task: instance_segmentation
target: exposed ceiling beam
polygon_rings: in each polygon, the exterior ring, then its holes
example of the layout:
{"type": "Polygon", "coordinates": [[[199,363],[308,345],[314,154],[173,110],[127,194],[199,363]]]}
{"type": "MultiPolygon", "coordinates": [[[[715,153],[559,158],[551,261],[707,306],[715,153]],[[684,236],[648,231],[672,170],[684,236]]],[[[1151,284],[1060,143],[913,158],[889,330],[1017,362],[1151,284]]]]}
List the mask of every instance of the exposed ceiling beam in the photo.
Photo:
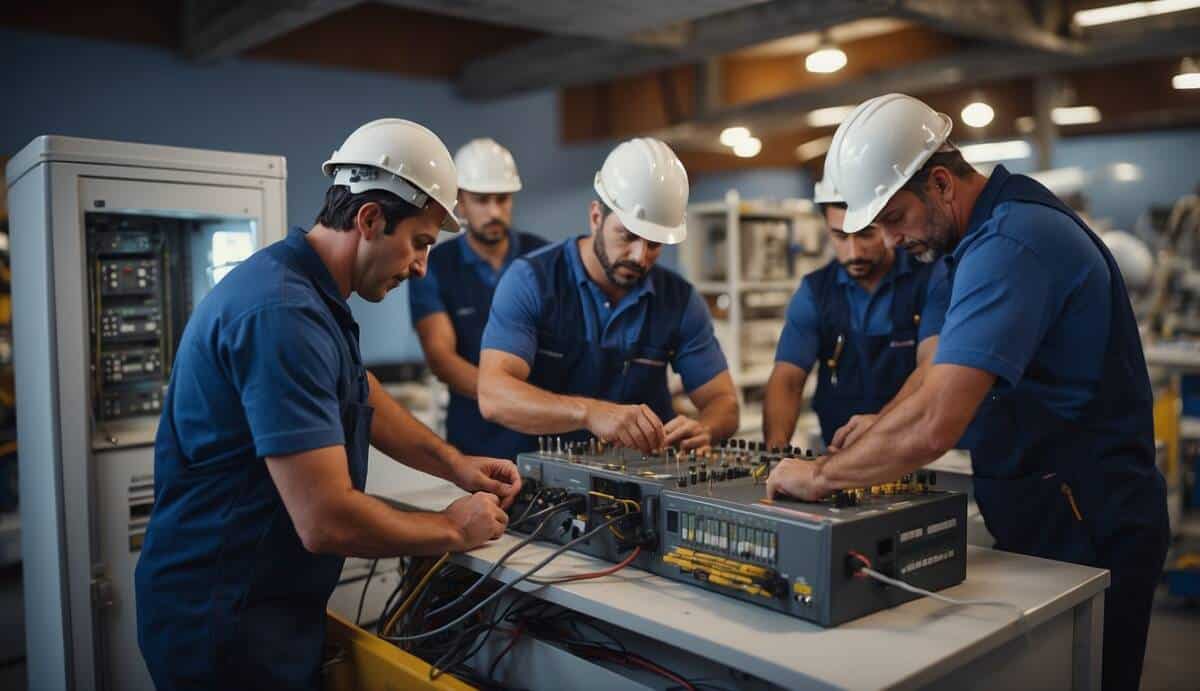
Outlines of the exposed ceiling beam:
{"type": "Polygon", "coordinates": [[[1043,51],[1059,53],[1081,53],[1086,49],[1083,43],[1057,34],[1042,27],[1024,0],[900,0],[894,13],[898,17],[912,20],[951,34],[978,39],[1019,45],[1043,51]]]}
{"type": "Polygon", "coordinates": [[[264,0],[242,3],[225,0],[183,0],[181,17],[181,51],[187,57],[201,62],[230,57],[274,39],[340,10],[358,4],[361,0],[264,0]]]}
{"type": "Polygon", "coordinates": [[[1056,72],[1065,72],[1158,58],[1168,58],[1189,53],[1196,46],[1196,30],[1190,26],[1146,35],[1135,34],[1119,39],[1111,38],[1081,54],[1066,55],[996,47],[971,49],[890,71],[865,76],[825,88],[802,91],[771,99],[713,111],[690,122],[658,132],[657,135],[682,146],[710,139],[717,129],[731,123],[741,124],[764,134],[795,129],[798,118],[803,114],[820,108],[853,104],[877,95],[892,92],[919,94],[1056,72]]]}
{"type": "Polygon", "coordinates": [[[636,45],[617,41],[554,36],[469,63],[464,69],[458,83],[459,90],[468,99],[496,98],[526,90],[584,84],[694,62],[766,41],[809,31],[815,31],[865,17],[884,15],[894,7],[896,0],[842,0],[833,4],[822,0],[775,0],[705,17],[692,22],[687,42],[676,49],[636,45]]]}
{"type": "Polygon", "coordinates": [[[607,0],[590,0],[586,2],[564,2],[560,0],[381,0],[387,4],[479,21],[528,29],[556,35],[599,38],[613,40],[632,40],[659,43],[665,40],[658,32],[677,24],[732,10],[763,3],[768,0],[607,0]]]}

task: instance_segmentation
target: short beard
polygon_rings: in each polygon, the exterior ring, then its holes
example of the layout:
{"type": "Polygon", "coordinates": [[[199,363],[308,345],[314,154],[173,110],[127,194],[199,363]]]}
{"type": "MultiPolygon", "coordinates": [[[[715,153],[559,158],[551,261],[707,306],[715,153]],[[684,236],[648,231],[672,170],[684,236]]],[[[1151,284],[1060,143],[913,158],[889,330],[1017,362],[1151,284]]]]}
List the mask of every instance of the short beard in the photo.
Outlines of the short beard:
{"type": "Polygon", "coordinates": [[[610,283],[622,289],[628,289],[637,285],[645,277],[645,271],[641,266],[633,262],[623,261],[613,263],[609,260],[605,247],[603,226],[602,224],[593,241],[594,254],[601,265],[610,283]],[[638,273],[635,279],[623,279],[616,274],[616,270],[622,267],[630,269],[638,273]]]}
{"type": "MultiPolygon", "coordinates": [[[[477,229],[472,226],[468,226],[468,230],[474,239],[484,245],[496,245],[501,243],[507,238],[509,229],[507,225],[499,221],[495,221],[504,231],[501,235],[495,238],[490,237],[481,229],[477,229]]],[[[491,221],[483,227],[491,224],[491,221]]]]}
{"type": "Polygon", "coordinates": [[[932,263],[942,256],[951,252],[957,244],[954,234],[953,220],[943,213],[928,199],[919,195],[926,209],[927,227],[927,237],[921,244],[925,245],[927,249],[919,254],[910,254],[918,261],[922,263],[932,263]]]}

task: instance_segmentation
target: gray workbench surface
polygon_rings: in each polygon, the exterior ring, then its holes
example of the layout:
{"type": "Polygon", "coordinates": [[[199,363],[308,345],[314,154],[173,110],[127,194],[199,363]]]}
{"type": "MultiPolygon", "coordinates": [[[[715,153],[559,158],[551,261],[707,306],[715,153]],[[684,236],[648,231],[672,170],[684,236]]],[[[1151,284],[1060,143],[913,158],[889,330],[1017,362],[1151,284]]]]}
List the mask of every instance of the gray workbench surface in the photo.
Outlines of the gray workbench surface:
{"type": "MultiPolygon", "coordinates": [[[[924,598],[829,629],[632,568],[598,580],[542,587],[522,582],[517,588],[535,593],[539,598],[597,618],[788,688],[910,688],[924,685],[1021,635],[1015,610],[1003,607],[956,607],[924,598]]],[[[958,599],[1001,599],[1023,608],[1026,627],[1035,628],[1104,591],[1109,581],[1108,571],[969,546],[966,582],[941,592],[958,599]]],[[[412,509],[439,510],[464,493],[451,485],[387,498],[412,509]]],[[[518,539],[508,534],[488,545],[455,557],[459,563],[478,572],[488,568],[518,539]]],[[[496,576],[507,583],[554,551],[544,543],[532,543],[509,559],[496,576]]],[[[569,551],[538,572],[542,578],[602,569],[609,563],[569,551]]]]}

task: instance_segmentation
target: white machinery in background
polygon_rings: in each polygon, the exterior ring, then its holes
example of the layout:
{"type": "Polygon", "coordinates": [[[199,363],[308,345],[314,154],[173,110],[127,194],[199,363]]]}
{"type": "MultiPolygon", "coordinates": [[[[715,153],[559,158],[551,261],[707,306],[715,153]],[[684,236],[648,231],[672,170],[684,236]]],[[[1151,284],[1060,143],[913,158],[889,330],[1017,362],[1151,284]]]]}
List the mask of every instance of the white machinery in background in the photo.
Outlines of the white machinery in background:
{"type": "Polygon", "coordinates": [[[43,689],[152,689],[137,645],[133,574],[153,501],[153,440],[176,346],[192,309],[232,267],[256,249],[284,237],[286,161],[279,157],[47,136],[35,139],[7,163],[7,181],[10,206],[21,513],[29,688],[43,689]]]}

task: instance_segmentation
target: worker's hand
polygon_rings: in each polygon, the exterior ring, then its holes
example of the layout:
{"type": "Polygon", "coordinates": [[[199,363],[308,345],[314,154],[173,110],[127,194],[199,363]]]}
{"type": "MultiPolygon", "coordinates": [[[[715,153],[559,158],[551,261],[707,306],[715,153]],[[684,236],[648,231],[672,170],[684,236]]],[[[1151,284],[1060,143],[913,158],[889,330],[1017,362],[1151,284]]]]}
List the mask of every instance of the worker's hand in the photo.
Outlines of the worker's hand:
{"type": "Polygon", "coordinates": [[[835,453],[852,445],[866,433],[875,423],[879,416],[874,414],[854,415],[841,427],[836,431],[828,447],[829,453],[835,453]]]}
{"type": "Polygon", "coordinates": [[[665,436],[665,446],[678,446],[679,450],[687,451],[692,450],[701,451],[711,446],[712,438],[711,429],[705,424],[684,415],[678,415],[663,426],[665,436]]]}
{"type": "Polygon", "coordinates": [[[814,461],[794,459],[786,459],[778,463],[772,470],[767,480],[766,486],[768,499],[773,499],[777,496],[784,495],[807,501],[818,501],[830,493],[817,473],[818,465],[824,462],[824,456],[814,461]]]}
{"type": "Polygon", "coordinates": [[[590,432],[602,441],[640,450],[644,453],[651,453],[664,447],[666,438],[661,420],[647,405],[623,405],[597,400],[588,400],[584,424],[590,432]]]}
{"type": "Polygon", "coordinates": [[[480,491],[454,501],[442,512],[458,533],[454,551],[464,551],[472,549],[492,539],[498,538],[504,533],[508,520],[508,515],[501,508],[498,498],[494,494],[480,491]]]}
{"type": "Polygon", "coordinates": [[[499,499],[502,508],[507,509],[519,494],[522,484],[518,469],[513,462],[505,459],[477,456],[461,456],[455,464],[454,469],[455,474],[454,481],[460,488],[470,492],[482,491],[491,493],[499,499]]]}

